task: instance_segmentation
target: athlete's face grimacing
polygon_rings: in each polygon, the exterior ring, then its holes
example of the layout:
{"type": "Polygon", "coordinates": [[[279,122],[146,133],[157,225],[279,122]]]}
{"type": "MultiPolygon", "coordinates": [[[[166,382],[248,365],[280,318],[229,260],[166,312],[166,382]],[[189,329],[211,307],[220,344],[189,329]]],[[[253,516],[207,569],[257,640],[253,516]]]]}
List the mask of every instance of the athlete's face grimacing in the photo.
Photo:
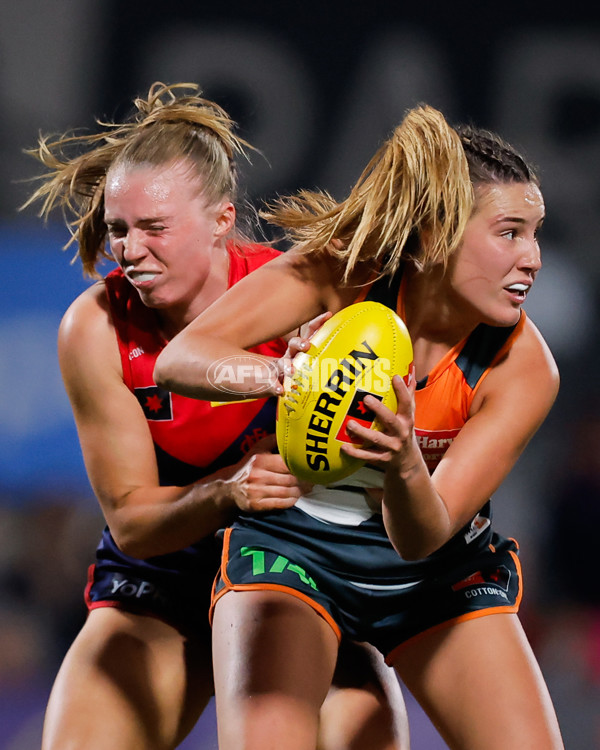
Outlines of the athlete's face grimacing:
{"type": "Polygon", "coordinates": [[[534,183],[498,183],[480,187],[476,192],[477,201],[475,210],[467,225],[461,245],[450,263],[450,279],[453,293],[476,310],[487,324],[499,326],[511,326],[518,321],[521,307],[541,266],[541,258],[537,235],[545,215],[544,201],[539,189],[534,183]]]}
{"type": "Polygon", "coordinates": [[[193,306],[193,301],[208,279],[212,263],[223,257],[222,242],[233,223],[235,212],[230,202],[223,201],[217,205],[208,205],[189,165],[182,160],[163,167],[119,165],[109,170],[105,190],[105,216],[111,252],[131,284],[135,287],[144,303],[149,307],[161,308],[193,306]]]}

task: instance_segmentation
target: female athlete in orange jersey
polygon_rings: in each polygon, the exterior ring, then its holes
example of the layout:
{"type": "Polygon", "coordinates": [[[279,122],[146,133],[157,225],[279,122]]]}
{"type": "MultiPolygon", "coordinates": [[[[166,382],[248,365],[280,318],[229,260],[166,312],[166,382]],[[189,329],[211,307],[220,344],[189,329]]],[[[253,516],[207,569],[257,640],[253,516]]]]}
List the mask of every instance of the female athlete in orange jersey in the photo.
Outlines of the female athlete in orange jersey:
{"type": "MultiPolygon", "coordinates": [[[[56,207],[72,209],[79,257],[87,274],[98,277],[97,265],[105,256],[117,262],[114,270],[79,296],[65,314],[59,330],[59,357],[66,388],[71,401],[88,474],[107,522],[85,594],[90,614],[64,660],[52,690],[43,730],[43,750],[168,750],[177,746],[193,727],[213,692],[209,617],[210,589],[220,561],[213,532],[231,521],[239,508],[258,510],[288,507],[300,496],[298,484],[266,440],[247,451],[256,438],[274,431],[274,414],[268,399],[223,406],[179,397],[158,388],[152,377],[155,359],[167,341],[240,279],[278,254],[275,250],[247,243],[235,229],[236,158],[247,145],[235,135],[233,122],[221,108],[201,97],[196,85],[152,86],[146,98],[136,99],[133,116],[123,123],[107,125],[94,134],[41,140],[37,154],[49,171],[33,199],[42,199],[44,215],[56,207]]],[[[319,746],[325,750],[361,748],[404,750],[405,720],[396,676],[363,648],[349,643],[329,699],[323,708],[319,746]]],[[[275,339],[259,351],[282,354],[287,346],[275,339]]]]}
{"type": "MultiPolygon", "coordinates": [[[[558,391],[558,372],[545,341],[521,308],[541,266],[538,232],[546,213],[537,177],[521,156],[495,134],[469,127],[451,128],[439,112],[425,105],[412,110],[377,153],[346,200],[338,203],[326,194],[310,192],[279,201],[265,213],[272,222],[286,228],[296,247],[235,286],[171,342],[157,359],[156,381],[175,391],[207,399],[219,392],[207,376],[212,363],[224,356],[246,357],[245,349],[292,329],[325,311],[335,312],[365,297],[388,303],[404,318],[413,341],[416,379],[409,388],[395,375],[396,414],[368,395],[365,400],[385,429],[375,433],[349,421],[357,444],[343,448],[368,464],[342,483],[312,489],[287,510],[259,515],[243,513],[225,533],[223,559],[214,597],[213,643],[221,750],[253,749],[310,750],[315,746],[318,710],[331,677],[340,635],[371,642],[383,653],[419,701],[451,748],[459,750],[562,749],[560,733],[548,691],[517,615],[521,592],[517,543],[492,531],[490,499],[550,410],[558,391]]],[[[282,386],[275,376],[261,393],[281,394],[282,386]]],[[[231,399],[253,391],[258,383],[248,380],[231,399]]]]}

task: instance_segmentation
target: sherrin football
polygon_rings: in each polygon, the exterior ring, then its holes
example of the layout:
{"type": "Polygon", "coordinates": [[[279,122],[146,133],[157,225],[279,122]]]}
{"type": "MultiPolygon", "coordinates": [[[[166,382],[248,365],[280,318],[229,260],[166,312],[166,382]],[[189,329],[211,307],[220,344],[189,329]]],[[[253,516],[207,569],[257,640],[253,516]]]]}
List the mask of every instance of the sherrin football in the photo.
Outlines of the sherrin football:
{"type": "Polygon", "coordinates": [[[378,398],[394,412],[398,406],[391,379],[397,373],[407,382],[413,360],[412,344],[405,324],[394,311],[380,303],[367,301],[348,306],[331,317],[312,336],[309,349],[296,355],[293,361],[293,375],[284,382],[285,392],[278,398],[276,432],[279,451],[290,471],[298,478],[316,484],[326,485],[343,479],[359,469],[365,462],[346,455],[340,450],[343,443],[352,443],[345,426],[351,419],[375,430],[379,429],[374,413],[365,407],[363,399],[369,393],[378,398]]]}

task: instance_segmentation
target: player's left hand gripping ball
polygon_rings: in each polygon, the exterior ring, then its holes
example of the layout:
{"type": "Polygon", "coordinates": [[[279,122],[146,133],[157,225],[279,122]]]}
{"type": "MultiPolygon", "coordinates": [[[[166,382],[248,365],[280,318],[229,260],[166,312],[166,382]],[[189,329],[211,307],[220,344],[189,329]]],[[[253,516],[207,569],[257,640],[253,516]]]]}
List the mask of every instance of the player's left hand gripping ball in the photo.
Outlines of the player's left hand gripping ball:
{"type": "Polygon", "coordinates": [[[401,375],[407,383],[413,360],[412,344],[405,324],[391,309],[377,302],[360,302],[345,308],[330,318],[313,336],[308,351],[298,353],[293,360],[294,374],[278,401],[276,434],[279,451],[291,472],[300,479],[316,484],[329,484],[347,477],[363,465],[364,461],[345,455],[341,450],[342,444],[353,442],[345,429],[350,418],[377,431],[379,426],[373,412],[366,408],[363,401],[366,394],[372,394],[395,412],[398,405],[391,381],[393,374],[401,375]]]}

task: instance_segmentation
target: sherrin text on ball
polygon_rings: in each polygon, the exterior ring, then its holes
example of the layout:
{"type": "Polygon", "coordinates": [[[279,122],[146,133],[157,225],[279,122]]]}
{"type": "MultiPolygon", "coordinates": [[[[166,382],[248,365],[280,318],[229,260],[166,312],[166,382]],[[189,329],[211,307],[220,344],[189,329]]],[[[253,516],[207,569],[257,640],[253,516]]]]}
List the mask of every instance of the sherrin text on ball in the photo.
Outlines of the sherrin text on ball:
{"type": "Polygon", "coordinates": [[[380,429],[374,413],[364,405],[364,396],[372,394],[395,412],[397,405],[391,379],[396,374],[408,380],[413,360],[412,344],[406,326],[395,312],[381,303],[367,301],[353,304],[335,314],[321,326],[311,338],[309,349],[296,355],[293,361],[293,376],[286,379],[284,394],[279,397],[276,428],[278,448],[290,471],[300,479],[317,484],[330,484],[347,477],[363,465],[363,461],[346,455],[340,450],[343,444],[352,442],[346,428],[349,421],[354,420],[375,430],[380,429]]]}

